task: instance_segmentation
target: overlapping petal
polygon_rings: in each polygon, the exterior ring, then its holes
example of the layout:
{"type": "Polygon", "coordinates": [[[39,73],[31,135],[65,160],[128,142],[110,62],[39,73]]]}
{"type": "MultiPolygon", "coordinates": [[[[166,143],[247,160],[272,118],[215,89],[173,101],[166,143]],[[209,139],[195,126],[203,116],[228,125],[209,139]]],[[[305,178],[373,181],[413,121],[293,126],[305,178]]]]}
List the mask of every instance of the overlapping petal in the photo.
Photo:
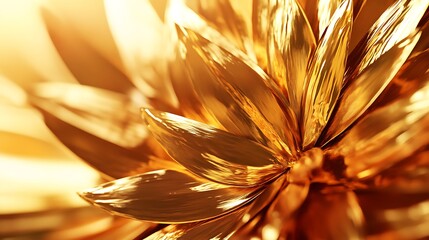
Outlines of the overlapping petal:
{"type": "Polygon", "coordinates": [[[420,148],[429,143],[429,85],[426,78],[426,85],[410,96],[379,109],[369,114],[356,124],[333,149],[336,154],[344,156],[347,167],[347,175],[350,177],[365,178],[376,174],[382,170],[387,168],[407,157],[420,148]]]}
{"type": "Polygon", "coordinates": [[[285,93],[288,97],[292,108],[297,116],[300,116],[301,106],[301,101],[304,89],[304,82],[307,70],[307,65],[312,53],[316,46],[316,41],[312,32],[311,27],[308,22],[303,11],[295,0],[281,0],[271,4],[269,8],[270,16],[268,31],[267,47],[268,57],[268,73],[273,76],[280,86],[285,89],[285,93]]]}
{"type": "Polygon", "coordinates": [[[398,0],[390,7],[389,7],[371,28],[367,34],[349,56],[348,61],[348,72],[347,83],[371,64],[383,54],[391,48],[397,43],[408,36],[415,31],[418,24],[429,5],[429,0],[398,0]]]}
{"type": "Polygon", "coordinates": [[[108,176],[115,178],[123,177],[166,166],[174,167],[175,163],[158,159],[166,156],[154,140],[148,134],[142,123],[137,107],[133,107],[133,103],[125,95],[78,85],[55,83],[38,84],[30,101],[42,112],[46,124],[62,143],[84,160],[108,176]]]}
{"type": "Polygon", "coordinates": [[[251,203],[237,210],[222,217],[212,220],[194,223],[175,225],[171,225],[155,233],[147,238],[148,240],[157,239],[155,240],[166,239],[212,239],[214,238],[227,239],[232,235],[233,239],[237,230],[247,224],[249,220],[257,216],[257,214],[269,204],[277,194],[285,179],[285,177],[280,177],[278,180],[267,186],[259,196],[251,203]]]}
{"type": "Polygon", "coordinates": [[[170,170],[158,170],[135,176],[119,179],[81,193],[82,197],[91,203],[117,214],[147,221],[165,223],[184,223],[205,220],[225,214],[238,208],[248,203],[261,193],[261,189],[249,188],[234,188],[198,179],[186,173],[170,170]]]}
{"type": "Polygon", "coordinates": [[[306,78],[303,104],[301,132],[302,136],[302,148],[311,148],[317,140],[326,124],[333,110],[341,89],[343,80],[343,76],[345,68],[348,45],[352,24],[352,4],[350,0],[347,0],[342,3],[333,16],[330,24],[317,47],[315,54],[311,60],[306,78]]]}
{"type": "Polygon", "coordinates": [[[414,33],[394,46],[361,73],[356,78],[344,91],[337,104],[338,104],[333,120],[324,136],[325,140],[328,141],[338,135],[348,127],[367,110],[387,86],[404,63],[408,57],[418,40],[420,35],[419,33],[414,33]]]}
{"type": "Polygon", "coordinates": [[[206,107],[227,130],[240,135],[254,138],[259,142],[290,155],[296,151],[295,137],[297,134],[296,119],[286,100],[281,96],[279,90],[272,83],[271,79],[257,66],[239,53],[227,51],[203,38],[190,30],[179,29],[179,36],[186,48],[186,61],[196,90],[206,107]]]}
{"type": "Polygon", "coordinates": [[[241,186],[252,186],[261,184],[270,180],[283,172],[284,168],[279,162],[279,158],[270,150],[260,145],[245,138],[239,137],[229,133],[192,120],[168,113],[145,109],[143,112],[143,116],[149,128],[155,137],[173,158],[195,174],[219,183],[241,186]]]}

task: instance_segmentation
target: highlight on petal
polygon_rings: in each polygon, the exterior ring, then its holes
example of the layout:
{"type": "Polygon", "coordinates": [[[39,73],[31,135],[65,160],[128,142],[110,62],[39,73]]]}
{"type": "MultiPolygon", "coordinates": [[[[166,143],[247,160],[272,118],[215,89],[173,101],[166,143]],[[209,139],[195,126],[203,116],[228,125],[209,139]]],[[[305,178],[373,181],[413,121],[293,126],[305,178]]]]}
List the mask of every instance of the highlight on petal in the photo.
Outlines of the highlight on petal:
{"type": "MultiPolygon", "coordinates": [[[[320,40],[324,32],[328,26],[333,15],[336,9],[338,8],[342,1],[340,0],[298,0],[302,8],[303,8],[311,26],[314,34],[317,40],[320,40]]],[[[366,1],[367,0],[353,0],[353,15],[355,20],[366,1]]]]}
{"type": "Polygon", "coordinates": [[[348,127],[366,111],[387,86],[404,63],[408,57],[418,40],[420,35],[419,33],[414,33],[394,46],[372,64],[369,66],[350,83],[343,92],[332,120],[327,131],[324,135],[324,142],[327,142],[338,135],[348,127]]]}
{"type": "Polygon", "coordinates": [[[292,108],[297,116],[300,116],[301,107],[301,103],[304,87],[304,82],[307,70],[307,66],[312,52],[316,46],[316,42],[310,26],[303,11],[295,0],[280,0],[270,5],[270,20],[268,28],[268,42],[267,46],[268,56],[268,73],[273,76],[288,97],[292,108]]]}
{"type": "Polygon", "coordinates": [[[152,99],[162,105],[173,106],[177,107],[177,100],[175,96],[170,82],[168,78],[167,64],[169,60],[169,56],[172,46],[169,47],[168,29],[156,13],[149,0],[144,0],[140,1],[132,0],[117,1],[107,0],[104,4],[107,20],[122,61],[125,66],[127,76],[133,83],[143,94],[147,98],[152,99]]]}
{"type": "Polygon", "coordinates": [[[309,148],[314,145],[326,124],[333,110],[341,88],[342,84],[346,61],[347,50],[352,24],[352,4],[350,0],[347,0],[342,3],[333,16],[330,24],[317,47],[316,51],[310,63],[305,85],[306,92],[304,92],[302,118],[303,122],[301,131],[303,140],[302,144],[303,148],[309,148]]]}
{"type": "MultiPolygon", "coordinates": [[[[228,50],[232,50],[239,51],[241,54],[246,55],[246,52],[239,48],[240,44],[234,44],[235,40],[239,41],[244,41],[247,52],[247,57],[254,59],[253,49],[248,49],[248,37],[245,37],[245,34],[241,36],[245,40],[240,40],[234,37],[233,36],[233,40],[229,39],[221,33],[232,31],[228,27],[218,28],[214,28],[212,24],[207,21],[201,16],[197,14],[198,10],[193,10],[187,5],[194,5],[194,9],[198,9],[198,7],[201,3],[201,1],[184,0],[178,0],[174,1],[170,1],[166,13],[166,22],[170,24],[173,32],[176,25],[178,25],[199,33],[205,38],[214,43],[228,50]],[[220,32],[223,30],[224,32],[220,32]]],[[[227,0],[221,0],[224,2],[220,5],[228,5],[227,0]]],[[[212,1],[214,5],[220,4],[216,1],[212,1]]],[[[244,31],[244,25],[243,27],[239,27],[240,31],[244,31]]],[[[211,1],[206,1],[207,4],[211,1]]],[[[232,32],[230,35],[234,35],[232,32]]]]}
{"type": "Polygon", "coordinates": [[[188,239],[229,239],[231,235],[235,232],[239,225],[241,219],[245,214],[246,208],[242,208],[224,216],[215,219],[210,221],[177,225],[170,225],[144,239],[147,240],[165,240],[188,239]]]}
{"type": "Polygon", "coordinates": [[[159,170],[135,176],[120,179],[107,183],[101,185],[80,194],[85,200],[106,210],[119,215],[135,218],[140,220],[163,223],[183,223],[199,221],[210,219],[227,213],[237,209],[251,201],[262,192],[254,188],[234,188],[198,179],[186,173],[170,170],[159,170]]]}
{"type": "MultiPolygon", "coordinates": [[[[104,31],[97,32],[98,38],[94,39],[92,44],[89,39],[85,39],[85,35],[79,32],[83,27],[74,26],[62,16],[58,15],[59,14],[52,9],[41,7],[41,15],[46,25],[47,31],[53,44],[56,49],[56,53],[60,56],[63,62],[67,66],[62,66],[69,70],[71,74],[79,83],[118,92],[124,93],[133,88],[132,84],[124,73],[122,68],[121,63],[114,63],[118,57],[118,52],[109,53],[109,58],[103,55],[101,50],[96,47],[107,45],[106,48],[115,48],[113,40],[108,30],[108,26],[102,20],[96,28],[106,28],[106,36],[104,31]]],[[[69,75],[63,74],[60,78],[69,75]]],[[[105,14],[101,10],[100,14],[105,14]]],[[[96,6],[98,3],[94,3],[96,6]]],[[[99,6],[102,9],[102,5],[99,6]]]]}
{"type": "Polygon", "coordinates": [[[426,77],[426,85],[409,97],[397,101],[385,107],[376,110],[365,117],[356,124],[344,137],[340,142],[332,147],[332,151],[337,155],[343,156],[347,167],[346,173],[348,177],[355,178],[368,178],[402,160],[429,143],[429,85],[426,77]]]}
{"type": "Polygon", "coordinates": [[[267,42],[268,44],[267,36],[269,25],[270,14],[269,9],[269,0],[254,0],[252,6],[252,25],[253,39],[254,49],[256,57],[258,64],[262,69],[267,70],[268,63],[267,48],[267,42]]]}
{"type": "Polygon", "coordinates": [[[189,69],[196,90],[206,107],[227,130],[239,135],[253,138],[260,143],[271,147],[277,151],[290,155],[296,151],[296,145],[295,141],[298,137],[295,115],[284,97],[266,74],[250,60],[236,51],[230,52],[210,42],[193,31],[177,27],[181,32],[179,37],[186,48],[185,60],[189,69]]]}
{"type": "Polygon", "coordinates": [[[174,159],[196,175],[209,179],[216,182],[230,185],[245,186],[254,186],[267,182],[284,171],[284,167],[278,163],[278,158],[272,151],[252,141],[209,126],[208,125],[168,113],[145,109],[142,114],[148,126],[148,128],[165,149],[174,159]]]}
{"type": "Polygon", "coordinates": [[[429,0],[397,0],[392,6],[388,8],[371,28],[367,34],[349,56],[348,67],[348,75],[346,80],[348,83],[348,79],[353,78],[360,73],[382,55],[390,49],[397,43],[408,36],[415,31],[419,22],[429,5],[429,0]]]}
{"type": "Polygon", "coordinates": [[[139,113],[133,110],[139,108],[134,106],[132,102],[123,95],[103,90],[78,85],[57,83],[47,83],[37,85],[30,99],[31,103],[40,110],[44,117],[45,123],[63,144],[82,159],[108,176],[114,178],[119,178],[146,171],[168,166],[174,168],[177,164],[171,161],[165,161],[158,158],[168,158],[153,138],[148,135],[147,130],[141,122],[139,113]]]}
{"type": "Polygon", "coordinates": [[[429,62],[429,49],[419,53],[409,58],[401,68],[398,73],[371,107],[371,110],[379,108],[385,106],[394,101],[401,98],[409,96],[425,85],[428,76],[429,62]]]}
{"type": "MultiPolygon", "coordinates": [[[[234,43],[235,46],[244,52],[248,55],[253,59],[254,55],[252,43],[252,40],[248,31],[244,18],[233,7],[231,0],[220,0],[216,1],[208,0],[202,0],[200,1],[196,1],[198,6],[198,13],[206,19],[212,25],[225,37],[230,41],[234,43]]],[[[246,2],[240,1],[240,8],[246,8],[246,2]]]]}
{"type": "MultiPolygon", "coordinates": [[[[259,215],[256,215],[269,204],[276,195],[285,180],[285,177],[280,177],[279,179],[268,185],[258,197],[249,204],[226,215],[212,220],[194,223],[175,225],[171,225],[153,234],[146,239],[151,240],[158,240],[163,239],[167,240],[174,239],[228,239],[232,236],[234,239],[234,235],[238,229],[245,225],[249,220],[259,215]]],[[[238,236],[242,236],[240,233],[238,236]]]]}

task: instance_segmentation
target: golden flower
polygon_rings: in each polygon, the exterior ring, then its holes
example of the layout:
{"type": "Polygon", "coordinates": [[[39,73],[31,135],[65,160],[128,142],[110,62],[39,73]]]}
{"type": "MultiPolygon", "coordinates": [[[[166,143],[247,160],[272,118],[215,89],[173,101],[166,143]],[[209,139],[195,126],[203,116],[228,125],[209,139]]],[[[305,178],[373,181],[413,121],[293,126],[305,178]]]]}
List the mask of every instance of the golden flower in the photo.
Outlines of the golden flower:
{"type": "MultiPolygon", "coordinates": [[[[429,0],[398,0],[383,13],[353,50],[349,53],[353,23],[365,1],[303,1],[299,4],[296,0],[253,1],[251,21],[230,2],[226,1],[189,1],[187,6],[180,1],[171,1],[166,11],[166,23],[177,32],[176,57],[170,64],[171,81],[159,81],[160,77],[169,78],[163,70],[165,61],[129,60],[128,65],[132,81],[139,91],[128,85],[113,84],[113,89],[121,88],[126,94],[69,84],[40,84],[34,89],[32,101],[41,111],[49,128],[69,149],[110,178],[120,178],[80,194],[87,201],[112,213],[162,225],[144,224],[140,238],[155,239],[284,239],[289,238],[306,239],[393,238],[420,238],[428,236],[429,196],[426,181],[428,177],[429,109],[428,52],[425,41],[419,41],[425,28],[429,0]],[[135,111],[143,105],[142,113],[146,129],[135,111]]],[[[115,2],[106,5],[107,12],[114,10],[115,2]]],[[[122,26],[112,21],[111,27],[119,31],[122,26]]],[[[121,54],[133,53],[131,48],[121,54]]]]}

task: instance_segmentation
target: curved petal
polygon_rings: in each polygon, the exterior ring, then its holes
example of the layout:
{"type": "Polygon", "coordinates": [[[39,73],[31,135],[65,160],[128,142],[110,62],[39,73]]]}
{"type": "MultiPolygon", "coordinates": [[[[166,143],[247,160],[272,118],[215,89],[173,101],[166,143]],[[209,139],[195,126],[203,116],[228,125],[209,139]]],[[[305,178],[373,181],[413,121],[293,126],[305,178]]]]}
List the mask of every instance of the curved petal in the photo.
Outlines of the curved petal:
{"type": "Polygon", "coordinates": [[[46,124],[62,143],[73,152],[88,163],[110,177],[117,178],[128,176],[150,170],[158,169],[162,166],[177,167],[174,162],[161,160],[157,157],[168,158],[154,139],[147,135],[147,129],[142,125],[139,112],[134,112],[134,109],[138,110],[125,96],[107,91],[76,85],[47,83],[38,85],[30,101],[42,112],[46,124]]]}
{"type": "Polygon", "coordinates": [[[394,46],[372,64],[369,66],[350,83],[344,91],[339,101],[333,120],[330,124],[326,133],[323,137],[325,141],[329,141],[338,135],[348,127],[366,111],[386,87],[406,60],[417,42],[420,35],[419,33],[414,33],[394,46]]]}
{"type": "Polygon", "coordinates": [[[297,225],[295,234],[301,238],[306,239],[339,239],[359,239],[363,238],[364,224],[364,218],[363,213],[360,207],[355,194],[352,192],[341,192],[319,193],[315,191],[310,194],[305,204],[297,217],[297,225]]]}
{"type": "Polygon", "coordinates": [[[207,109],[211,112],[226,129],[236,134],[253,137],[259,142],[266,144],[277,150],[291,155],[296,150],[295,142],[297,131],[295,116],[288,105],[272,83],[270,78],[256,65],[236,52],[229,52],[205,39],[190,30],[181,29],[182,33],[180,38],[186,47],[186,61],[192,76],[194,85],[207,109]]]}
{"type": "MultiPolygon", "coordinates": [[[[177,106],[177,102],[170,82],[168,78],[168,72],[167,65],[169,58],[169,50],[168,43],[167,27],[158,16],[148,0],[138,1],[132,0],[116,1],[108,0],[104,3],[107,19],[113,38],[116,43],[122,61],[125,66],[127,75],[136,87],[143,93],[145,97],[149,98],[161,105],[156,107],[160,110],[162,105],[172,106],[177,106]]],[[[168,110],[165,106],[163,110],[168,110]]]]}
{"type": "MultiPolygon", "coordinates": [[[[197,14],[198,10],[194,11],[188,5],[194,5],[194,8],[198,8],[201,3],[198,1],[193,2],[190,0],[178,0],[176,1],[170,1],[166,13],[166,21],[170,24],[173,29],[175,25],[178,25],[196,32],[205,38],[214,43],[228,50],[234,49],[244,55],[246,55],[242,50],[235,45],[233,41],[222,35],[223,32],[219,31],[231,31],[226,28],[216,29],[199,15],[197,14]],[[186,1],[189,4],[185,4],[186,1]]],[[[215,5],[220,4],[216,1],[210,1],[215,5]]],[[[247,57],[253,58],[253,54],[249,54],[247,57]]],[[[228,0],[221,0],[226,1],[228,0]]]]}
{"type": "Polygon", "coordinates": [[[304,92],[303,110],[302,115],[303,122],[301,131],[303,140],[302,147],[307,148],[312,147],[317,140],[328,120],[332,112],[339,94],[342,84],[346,61],[346,57],[352,22],[352,4],[350,0],[347,0],[342,3],[333,16],[330,24],[317,47],[315,54],[310,63],[305,85],[306,92],[304,92]]]}
{"type": "Polygon", "coordinates": [[[187,174],[171,170],[160,170],[125,178],[119,179],[89,190],[80,194],[84,199],[95,205],[117,214],[147,221],[165,223],[182,223],[200,221],[216,217],[234,210],[246,204],[260,194],[260,190],[252,188],[231,188],[227,186],[204,181],[193,177],[187,174]]]}
{"type": "MultiPolygon", "coordinates": [[[[305,11],[307,17],[312,27],[314,34],[318,40],[320,40],[324,32],[328,26],[331,19],[336,9],[338,8],[342,1],[338,0],[298,0],[305,11]]],[[[353,0],[353,15],[355,20],[356,18],[366,1],[367,0],[353,0]]]]}
{"type": "MultiPolygon", "coordinates": [[[[102,55],[95,47],[91,45],[86,40],[79,36],[80,34],[75,27],[60,17],[55,15],[52,11],[46,8],[41,8],[41,14],[46,25],[50,37],[58,53],[68,68],[74,76],[76,80],[83,84],[97,87],[123,93],[128,91],[134,87],[125,75],[120,68],[116,66],[102,55]]],[[[109,35],[102,39],[108,39],[109,35]]]]}
{"type": "Polygon", "coordinates": [[[283,172],[284,167],[278,163],[278,158],[272,151],[256,143],[249,140],[226,132],[192,120],[168,113],[145,109],[143,112],[143,117],[154,136],[174,159],[196,175],[224,184],[242,186],[253,186],[261,184],[270,180],[283,172]]]}
{"type": "MultiPolygon", "coordinates": [[[[237,210],[231,213],[216,219],[204,222],[193,223],[177,225],[171,225],[155,233],[147,238],[147,240],[176,239],[211,239],[215,238],[222,239],[227,239],[237,231],[241,227],[246,224],[249,220],[253,218],[265,207],[266,207],[277,194],[285,179],[284,177],[280,177],[280,178],[266,187],[263,191],[252,203],[237,210]]],[[[242,236],[240,232],[237,236],[242,236]]]]}
{"type": "Polygon", "coordinates": [[[426,80],[426,85],[410,97],[399,100],[391,104],[372,112],[355,125],[345,136],[341,141],[332,148],[335,154],[344,156],[347,167],[346,173],[349,177],[366,178],[375,175],[380,171],[389,167],[395,163],[402,160],[415,152],[415,151],[429,143],[429,84],[426,80]]]}
{"type": "Polygon", "coordinates": [[[245,209],[239,209],[225,216],[217,218],[213,220],[204,222],[194,223],[178,225],[171,225],[155,233],[144,239],[145,240],[165,240],[188,239],[228,239],[235,232],[239,225],[241,219],[245,214],[245,209]]]}
{"type": "Polygon", "coordinates": [[[269,0],[254,0],[252,7],[252,26],[254,50],[258,64],[262,69],[267,70],[268,63],[267,48],[268,45],[267,36],[269,25],[270,14],[269,9],[269,0]]]}
{"type": "MultiPolygon", "coordinates": [[[[253,59],[254,54],[253,50],[252,41],[243,17],[234,9],[232,4],[231,4],[230,0],[221,0],[217,1],[207,0],[203,0],[201,1],[197,1],[198,9],[198,13],[206,19],[210,23],[225,37],[230,41],[234,43],[237,47],[248,55],[253,59]]],[[[241,8],[246,8],[246,2],[241,2],[241,8]]]]}
{"type": "Polygon", "coordinates": [[[367,34],[349,56],[348,61],[348,75],[345,82],[348,83],[350,79],[354,78],[383,54],[391,48],[397,43],[408,36],[415,31],[420,20],[429,5],[429,0],[399,0],[386,10],[383,14],[371,28],[367,34]]]}
{"type": "Polygon", "coordinates": [[[383,92],[372,106],[370,110],[374,110],[381,107],[385,106],[394,101],[401,98],[406,97],[411,95],[423,86],[426,82],[428,76],[429,62],[429,49],[408,59],[399,71],[399,72],[383,92]]]}
{"type": "Polygon", "coordinates": [[[318,39],[321,39],[325,31],[329,25],[330,23],[331,18],[335,12],[336,10],[340,5],[342,1],[340,0],[329,1],[325,0],[319,0],[318,3],[317,7],[318,23],[318,30],[319,36],[318,34],[318,39]]]}
{"type": "Polygon", "coordinates": [[[275,78],[278,83],[285,91],[288,96],[291,106],[298,117],[300,115],[301,105],[301,101],[303,93],[305,76],[307,71],[307,66],[312,52],[316,46],[316,42],[310,26],[303,11],[295,0],[281,0],[270,6],[270,20],[268,29],[268,73],[275,78]]]}

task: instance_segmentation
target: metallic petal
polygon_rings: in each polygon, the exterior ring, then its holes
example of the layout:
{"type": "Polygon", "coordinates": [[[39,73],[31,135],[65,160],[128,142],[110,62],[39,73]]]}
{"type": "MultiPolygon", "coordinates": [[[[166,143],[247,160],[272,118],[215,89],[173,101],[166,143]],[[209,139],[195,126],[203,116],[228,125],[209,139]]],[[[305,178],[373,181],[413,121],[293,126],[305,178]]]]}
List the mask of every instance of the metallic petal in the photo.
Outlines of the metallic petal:
{"type": "Polygon", "coordinates": [[[267,39],[267,35],[269,27],[269,22],[270,16],[269,9],[269,0],[254,0],[252,8],[252,27],[253,35],[254,49],[256,57],[258,64],[262,69],[267,70],[268,62],[267,49],[268,43],[267,39]]]}
{"type": "Polygon", "coordinates": [[[221,217],[215,219],[210,221],[194,223],[178,225],[171,225],[155,233],[144,239],[145,240],[165,240],[188,239],[229,239],[230,237],[236,230],[242,217],[244,216],[246,208],[242,209],[239,209],[225,216],[221,217]]]}
{"type": "Polygon", "coordinates": [[[135,112],[139,108],[134,106],[125,96],[107,91],[76,85],[56,83],[38,84],[31,99],[32,103],[41,110],[46,124],[64,145],[88,163],[110,177],[119,178],[167,166],[174,168],[177,164],[173,162],[158,159],[158,157],[168,158],[154,139],[149,136],[140,118],[140,114],[135,112]]]}
{"type": "Polygon", "coordinates": [[[342,1],[340,0],[333,0],[335,1],[329,0],[318,0],[317,10],[318,22],[318,39],[321,39],[325,31],[329,25],[330,23],[331,18],[335,12],[336,10],[340,5],[342,1]]]}
{"type": "Polygon", "coordinates": [[[296,236],[299,236],[304,239],[359,239],[363,238],[363,232],[364,218],[363,213],[353,192],[337,192],[321,193],[314,190],[309,196],[304,207],[297,217],[297,225],[296,236]]]}
{"type": "MultiPolygon", "coordinates": [[[[128,91],[134,87],[127,77],[122,71],[120,64],[114,64],[103,56],[96,48],[96,44],[101,45],[100,38],[105,41],[110,40],[108,45],[115,46],[110,35],[97,37],[98,43],[91,45],[86,39],[82,38],[77,28],[61,18],[55,15],[52,11],[47,8],[41,8],[41,14],[45,23],[50,37],[57,51],[69,70],[80,83],[109,90],[123,93],[128,91]],[[91,69],[85,70],[82,69],[91,69]]],[[[116,61],[118,53],[114,53],[111,58],[116,61]]],[[[104,26],[108,33],[107,26],[104,26]]]]}
{"type": "MultiPolygon", "coordinates": [[[[250,204],[222,217],[212,220],[204,222],[193,223],[177,225],[171,225],[157,232],[150,236],[144,240],[179,239],[212,239],[216,238],[221,239],[227,239],[237,231],[237,229],[245,224],[252,218],[256,216],[263,208],[267,206],[276,195],[283,183],[285,179],[284,177],[280,177],[279,179],[267,186],[259,196],[250,204]]],[[[240,234],[237,236],[241,236],[241,232],[240,234]]]]}
{"type": "MultiPolygon", "coordinates": [[[[225,37],[230,41],[234,43],[238,48],[254,59],[254,53],[253,49],[252,40],[248,32],[246,24],[242,16],[241,16],[236,12],[231,3],[230,0],[220,0],[216,1],[208,0],[202,0],[198,2],[198,13],[206,19],[207,19],[209,23],[213,24],[218,31],[225,37]]],[[[241,2],[241,5],[246,5],[242,2],[241,2]]],[[[240,7],[245,8],[245,6],[240,7]]]]}
{"type": "MultiPolygon", "coordinates": [[[[174,1],[170,1],[170,3],[166,13],[166,21],[170,24],[172,28],[176,25],[186,28],[199,33],[202,36],[212,42],[228,50],[232,50],[239,51],[241,54],[246,55],[243,51],[236,47],[232,41],[224,36],[216,29],[199,15],[194,11],[186,5],[184,0],[178,0],[174,1]]],[[[198,6],[201,2],[197,1],[192,4],[198,6]]],[[[246,57],[252,57],[251,55],[246,57]]],[[[180,36],[180,30],[179,33],[180,36]]]]}
{"type": "Polygon", "coordinates": [[[268,72],[278,83],[285,91],[288,96],[291,106],[298,117],[300,115],[301,103],[304,87],[304,81],[309,59],[316,46],[316,42],[310,26],[303,11],[295,0],[281,0],[270,6],[270,20],[268,30],[268,72]]]}
{"type": "Polygon", "coordinates": [[[344,156],[347,167],[346,173],[349,177],[366,178],[372,176],[409,156],[418,149],[429,143],[429,84],[426,80],[426,85],[409,97],[397,101],[385,107],[376,110],[365,117],[353,127],[337,145],[333,146],[333,150],[335,154],[344,156]]]}
{"type": "Polygon", "coordinates": [[[394,46],[367,68],[353,80],[343,92],[338,104],[333,120],[324,136],[323,136],[326,142],[337,136],[361,116],[370,106],[382,92],[393,78],[406,60],[417,42],[420,35],[419,33],[415,33],[394,46]]]}
{"type": "Polygon", "coordinates": [[[168,111],[167,106],[177,106],[177,100],[175,96],[170,82],[168,78],[167,64],[169,55],[168,41],[167,28],[158,16],[148,0],[138,1],[115,1],[107,0],[104,5],[106,12],[107,21],[120,55],[122,62],[125,66],[127,76],[142,93],[146,97],[150,99],[154,102],[152,106],[168,111]]]}
{"type": "Polygon", "coordinates": [[[296,150],[295,143],[297,132],[296,122],[294,114],[271,80],[261,69],[248,59],[236,52],[229,52],[205,39],[190,30],[181,29],[180,38],[186,47],[186,61],[192,76],[195,88],[207,108],[227,130],[240,135],[253,136],[257,141],[270,146],[277,150],[290,155],[296,150]]]}
{"type": "Polygon", "coordinates": [[[311,61],[309,66],[309,70],[306,79],[305,89],[307,89],[303,103],[304,107],[302,114],[303,123],[302,127],[303,147],[308,148],[313,146],[327,122],[333,110],[341,88],[346,61],[346,57],[352,22],[352,5],[350,0],[347,0],[342,3],[333,16],[330,24],[321,40],[311,61]]]}
{"type": "Polygon", "coordinates": [[[399,72],[383,92],[378,98],[371,108],[371,110],[379,108],[385,106],[394,101],[401,98],[411,95],[423,86],[426,82],[428,76],[429,70],[429,50],[419,53],[408,59],[399,71],[399,72]]]}
{"type": "Polygon", "coordinates": [[[119,179],[81,193],[82,197],[91,203],[114,213],[125,216],[147,221],[165,223],[182,223],[199,221],[208,219],[222,215],[236,209],[252,200],[262,192],[260,190],[252,188],[232,188],[227,186],[201,180],[184,173],[171,170],[160,170],[125,178],[119,179]]]}
{"type": "Polygon", "coordinates": [[[420,20],[429,5],[429,0],[399,0],[394,4],[388,8],[372,27],[367,34],[349,56],[348,61],[348,75],[346,80],[347,82],[359,74],[367,67],[397,43],[408,36],[415,31],[420,20]]]}
{"type": "MultiPolygon", "coordinates": [[[[312,27],[314,34],[318,40],[320,40],[324,32],[328,26],[331,19],[336,9],[338,8],[342,1],[338,0],[298,0],[302,7],[305,11],[307,17],[312,27]]],[[[366,1],[367,0],[353,0],[353,15],[355,20],[366,1]]]]}
{"type": "Polygon", "coordinates": [[[270,150],[260,145],[245,138],[239,137],[229,133],[192,120],[168,113],[145,109],[142,114],[147,124],[149,129],[169,154],[178,162],[197,175],[223,184],[243,186],[253,186],[261,184],[270,180],[283,172],[284,167],[278,163],[277,156],[270,150]]]}

